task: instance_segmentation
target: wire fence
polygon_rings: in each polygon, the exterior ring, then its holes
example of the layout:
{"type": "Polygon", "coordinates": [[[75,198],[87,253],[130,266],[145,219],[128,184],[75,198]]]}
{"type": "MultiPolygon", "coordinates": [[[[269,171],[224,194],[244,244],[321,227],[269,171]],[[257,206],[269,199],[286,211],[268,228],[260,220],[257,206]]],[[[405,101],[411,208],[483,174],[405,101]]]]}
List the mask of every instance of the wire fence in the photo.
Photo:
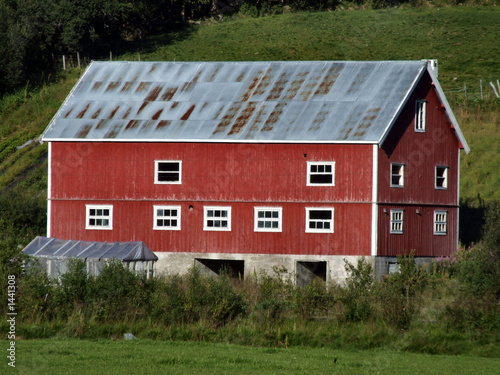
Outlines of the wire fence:
{"type": "Polygon", "coordinates": [[[477,84],[469,85],[465,84],[461,87],[457,87],[446,90],[443,91],[450,102],[472,101],[476,102],[481,101],[488,101],[500,99],[500,79],[478,79],[477,84]]]}

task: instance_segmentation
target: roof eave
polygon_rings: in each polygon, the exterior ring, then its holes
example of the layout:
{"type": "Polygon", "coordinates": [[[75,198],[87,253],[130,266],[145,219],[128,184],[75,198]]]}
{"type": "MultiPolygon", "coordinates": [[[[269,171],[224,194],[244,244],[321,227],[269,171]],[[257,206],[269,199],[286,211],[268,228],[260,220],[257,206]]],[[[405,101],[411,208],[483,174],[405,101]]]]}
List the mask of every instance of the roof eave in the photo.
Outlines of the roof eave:
{"type": "Polygon", "coordinates": [[[79,85],[80,83],[88,72],[94,62],[92,60],[85,70],[76,83],[72,88],[70,92],[66,97],[63,103],[60,107],[56,112],[47,126],[39,138],[38,138],[40,143],[47,142],[51,140],[45,138],[45,135],[50,128],[58,115],[66,106],[67,102],[72,98],[73,93],[79,85]]]}
{"type": "Polygon", "coordinates": [[[433,70],[428,66],[427,71],[430,75],[439,98],[443,104],[446,114],[452,125],[454,131],[458,139],[459,143],[464,150],[467,155],[471,151],[466,140],[462,132],[450,106],[433,70]]]}
{"type": "Polygon", "coordinates": [[[352,140],[245,140],[237,139],[233,140],[227,139],[153,139],[149,138],[143,139],[136,138],[124,139],[116,139],[110,138],[106,139],[68,138],[45,138],[44,142],[100,142],[102,143],[107,142],[130,143],[227,143],[250,144],[256,144],[260,143],[265,144],[378,144],[378,140],[366,140],[362,141],[352,140]]]}

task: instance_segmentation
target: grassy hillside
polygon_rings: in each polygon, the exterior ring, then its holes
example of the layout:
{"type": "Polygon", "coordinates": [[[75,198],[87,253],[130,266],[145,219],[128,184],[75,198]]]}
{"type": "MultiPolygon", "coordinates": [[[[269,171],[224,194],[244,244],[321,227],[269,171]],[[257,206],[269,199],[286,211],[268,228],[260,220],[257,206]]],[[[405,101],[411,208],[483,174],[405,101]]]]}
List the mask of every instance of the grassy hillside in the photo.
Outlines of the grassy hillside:
{"type": "MultiPolygon", "coordinates": [[[[223,21],[207,21],[179,33],[162,35],[137,42],[131,42],[126,53],[117,58],[124,60],[174,60],[180,61],[213,60],[380,60],[437,58],[439,62],[439,77],[472,151],[468,156],[462,155],[461,176],[461,196],[472,201],[479,196],[486,201],[500,200],[500,173],[497,168],[500,163],[500,99],[496,99],[489,84],[500,78],[500,8],[491,6],[485,7],[412,8],[383,10],[310,13],[295,13],[257,18],[236,17],[223,21]],[[483,89],[481,99],[480,83],[483,89]]],[[[0,102],[0,191],[20,190],[43,199],[46,185],[46,146],[35,142],[22,147],[28,141],[36,139],[42,132],[78,78],[80,71],[75,68],[60,73],[50,84],[32,83],[24,90],[3,98],[0,102]]]]}

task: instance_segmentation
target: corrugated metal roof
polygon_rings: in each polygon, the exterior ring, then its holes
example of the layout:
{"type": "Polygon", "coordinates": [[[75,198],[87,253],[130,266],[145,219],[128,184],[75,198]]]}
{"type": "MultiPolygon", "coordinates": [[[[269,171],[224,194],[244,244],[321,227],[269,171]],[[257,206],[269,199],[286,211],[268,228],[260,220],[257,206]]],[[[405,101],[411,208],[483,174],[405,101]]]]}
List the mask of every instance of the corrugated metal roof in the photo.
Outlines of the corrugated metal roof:
{"type": "Polygon", "coordinates": [[[73,258],[88,259],[108,259],[115,258],[124,261],[155,261],[159,258],[142,242],[116,242],[112,243],[102,242],[91,242],[70,240],[66,240],[37,236],[34,240],[23,249],[24,253],[35,257],[53,259],[73,258]]]}
{"type": "Polygon", "coordinates": [[[381,141],[427,66],[427,61],[336,62],[331,61],[319,62],[92,62],[45,131],[43,141],[71,140],[114,141],[184,141],[279,142],[356,142],[377,143],[381,141]]]}

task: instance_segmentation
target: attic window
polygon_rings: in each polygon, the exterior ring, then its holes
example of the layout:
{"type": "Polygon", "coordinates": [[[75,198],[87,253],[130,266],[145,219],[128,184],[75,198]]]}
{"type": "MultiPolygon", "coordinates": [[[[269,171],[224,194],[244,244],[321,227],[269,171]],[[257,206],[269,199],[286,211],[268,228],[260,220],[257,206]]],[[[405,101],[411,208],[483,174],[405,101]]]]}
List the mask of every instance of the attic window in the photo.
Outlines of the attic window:
{"type": "Polygon", "coordinates": [[[181,184],[181,167],[182,161],[155,161],[155,184],[181,184]]]}
{"type": "Polygon", "coordinates": [[[391,187],[404,187],[404,164],[396,163],[391,163],[391,187]]]}
{"type": "Polygon", "coordinates": [[[426,101],[422,100],[418,100],[416,101],[415,112],[415,131],[418,132],[425,132],[426,122],[426,101]]]}
{"type": "Polygon", "coordinates": [[[435,188],[438,189],[447,189],[448,169],[448,167],[442,166],[436,166],[435,173],[435,188]]]}
{"type": "Polygon", "coordinates": [[[86,205],[86,229],[112,230],[112,220],[113,206],[109,205],[86,205]]]}
{"type": "Polygon", "coordinates": [[[315,186],[319,185],[328,186],[335,186],[334,180],[335,162],[307,162],[308,174],[307,179],[307,186],[315,186]]]}

